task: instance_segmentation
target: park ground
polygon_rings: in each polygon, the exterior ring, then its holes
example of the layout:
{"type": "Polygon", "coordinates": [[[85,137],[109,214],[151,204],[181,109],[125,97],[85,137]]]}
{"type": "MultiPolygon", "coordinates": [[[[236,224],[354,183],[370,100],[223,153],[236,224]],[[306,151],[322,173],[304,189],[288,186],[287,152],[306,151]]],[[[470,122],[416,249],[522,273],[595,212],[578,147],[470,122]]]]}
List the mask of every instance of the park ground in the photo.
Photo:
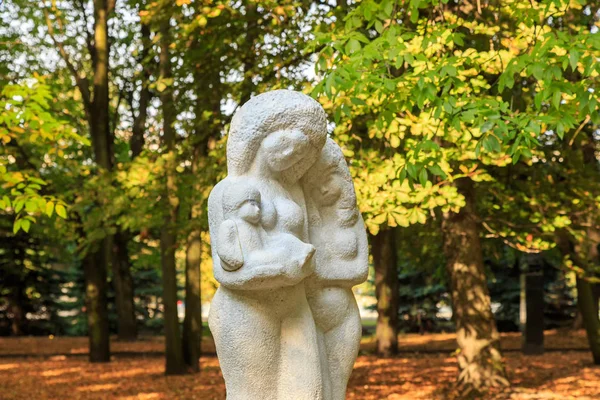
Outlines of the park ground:
{"type": "MultiPolygon", "coordinates": [[[[211,339],[205,338],[204,348],[205,354],[201,359],[202,371],[199,375],[164,377],[163,343],[161,337],[147,337],[135,342],[112,341],[113,358],[111,363],[91,364],[87,362],[87,338],[26,337],[22,338],[0,338],[0,400],[87,399],[145,400],[166,399],[225,399],[224,384],[211,339]]],[[[451,385],[457,373],[454,351],[454,334],[400,335],[401,353],[395,358],[378,358],[372,355],[373,343],[369,337],[363,340],[361,354],[357,360],[349,385],[347,398],[370,400],[382,399],[399,400],[440,399],[451,395],[451,385]]],[[[509,391],[490,393],[485,399],[600,399],[600,367],[593,365],[583,331],[546,331],[546,354],[527,357],[520,352],[521,337],[516,333],[502,334],[502,344],[513,386],[509,391]]]]}

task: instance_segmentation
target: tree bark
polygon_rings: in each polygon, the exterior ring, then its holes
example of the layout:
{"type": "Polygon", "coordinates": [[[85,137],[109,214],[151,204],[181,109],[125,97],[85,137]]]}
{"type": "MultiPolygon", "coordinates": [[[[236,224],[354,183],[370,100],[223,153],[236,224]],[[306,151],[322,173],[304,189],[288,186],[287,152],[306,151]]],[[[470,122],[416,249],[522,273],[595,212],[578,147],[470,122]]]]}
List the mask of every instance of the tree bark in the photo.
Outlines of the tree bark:
{"type": "Polygon", "coordinates": [[[150,61],[147,59],[151,49],[150,29],[147,24],[141,23],[141,30],[142,41],[141,62],[143,70],[141,79],[142,79],[139,104],[138,113],[134,118],[132,129],[132,135],[130,141],[130,146],[132,154],[132,160],[136,158],[143,150],[145,139],[144,135],[148,112],[148,107],[152,96],[149,88],[151,72],[147,65],[150,61]]]}
{"type": "Polygon", "coordinates": [[[598,314],[598,306],[594,302],[595,298],[592,286],[589,282],[578,276],[576,278],[578,307],[582,317],[583,325],[586,331],[588,341],[593,358],[594,364],[600,365],[600,320],[598,314]]]}
{"type": "Polygon", "coordinates": [[[377,355],[384,357],[388,357],[397,354],[398,350],[398,343],[397,339],[398,331],[398,299],[399,295],[396,248],[394,230],[388,228],[380,231],[377,235],[373,236],[371,241],[374,266],[378,317],[377,320],[376,331],[377,355]]]}
{"type": "MultiPolygon", "coordinates": [[[[200,269],[202,250],[201,228],[197,227],[195,222],[200,219],[202,210],[200,204],[194,203],[191,208],[190,217],[193,227],[187,239],[186,247],[185,290],[185,313],[183,331],[183,349],[185,362],[191,372],[200,372],[200,365],[199,361],[201,353],[202,327],[201,284],[201,274],[200,269]]],[[[200,140],[196,143],[195,152],[192,162],[192,175],[196,175],[200,170],[200,164],[206,153],[206,140],[200,140]]],[[[200,183],[195,183],[193,190],[197,193],[201,190],[200,183]]],[[[207,134],[201,135],[197,128],[196,137],[197,140],[207,134]]]]}
{"type": "Polygon", "coordinates": [[[248,45],[244,50],[241,55],[243,70],[243,79],[240,90],[240,101],[239,106],[243,105],[250,99],[252,94],[255,89],[255,85],[252,79],[253,77],[253,71],[256,65],[257,58],[256,49],[256,40],[258,39],[260,31],[259,21],[258,3],[249,2],[247,5],[246,20],[246,40],[243,42],[248,45]]]}
{"type": "Polygon", "coordinates": [[[543,276],[542,271],[537,271],[533,272],[530,270],[525,276],[524,282],[525,286],[526,307],[526,317],[525,328],[523,332],[522,353],[528,355],[544,354],[544,293],[543,276]]]}
{"type": "MultiPolygon", "coordinates": [[[[598,298],[593,284],[586,280],[581,276],[577,275],[576,280],[578,308],[581,317],[583,328],[585,328],[588,341],[595,365],[600,365],[600,320],[598,312],[598,298]]],[[[600,234],[596,229],[590,228],[584,242],[570,245],[572,260],[580,267],[588,271],[592,270],[592,265],[597,265],[600,260],[600,255],[598,250],[598,246],[600,242],[600,234]]]]}
{"type": "Polygon", "coordinates": [[[11,322],[11,336],[20,336],[24,334],[23,326],[26,319],[22,304],[23,298],[22,292],[20,288],[16,288],[14,296],[10,301],[9,311],[12,315],[11,322]]]}
{"type": "MultiPolygon", "coordinates": [[[[105,0],[94,0],[94,8],[93,95],[88,112],[91,138],[95,161],[99,168],[101,174],[112,170],[113,162],[113,155],[112,136],[109,122],[109,81],[108,77],[109,67],[108,17],[110,10],[110,4],[105,0]]],[[[110,362],[108,314],[106,295],[106,281],[111,249],[112,237],[106,237],[100,243],[97,249],[91,250],[84,258],[84,273],[86,284],[86,309],[88,317],[88,332],[90,343],[90,362],[110,362]]]]}
{"type": "Polygon", "coordinates": [[[487,285],[476,215],[474,205],[473,182],[463,178],[456,183],[459,191],[465,197],[466,205],[457,213],[444,213],[442,224],[444,251],[453,311],[453,318],[456,326],[457,340],[460,351],[458,356],[459,372],[457,388],[462,395],[467,396],[485,391],[490,386],[509,385],[500,349],[499,337],[491,307],[491,301],[487,285]]]}
{"type": "Polygon", "coordinates": [[[95,56],[93,86],[93,98],[91,106],[90,119],[92,143],[96,163],[102,168],[108,171],[112,170],[113,162],[113,151],[112,134],[110,128],[109,101],[109,80],[108,76],[109,68],[108,9],[109,6],[106,0],[94,0],[94,40],[95,56]]]}
{"type": "Polygon", "coordinates": [[[202,243],[200,234],[200,230],[195,230],[190,233],[188,239],[186,253],[186,275],[185,312],[183,336],[183,349],[185,362],[191,372],[200,372],[200,365],[199,361],[201,353],[202,327],[201,292],[201,285],[200,265],[202,250],[202,243]]]}
{"type": "Polygon", "coordinates": [[[135,340],[137,337],[137,323],[135,314],[134,295],[134,287],[130,263],[129,255],[127,247],[128,239],[127,235],[121,232],[117,232],[114,237],[112,266],[116,308],[118,320],[118,338],[121,340],[135,340]]]}
{"type": "MultiPolygon", "coordinates": [[[[118,336],[120,340],[135,340],[137,336],[137,322],[135,312],[135,303],[134,298],[135,294],[130,261],[127,246],[133,235],[130,231],[118,231],[114,238],[112,271],[115,293],[115,298],[118,320],[118,336]]],[[[138,113],[134,116],[130,141],[131,155],[132,161],[142,153],[145,142],[144,136],[149,104],[151,97],[149,86],[151,74],[149,68],[145,66],[151,48],[150,35],[150,29],[147,24],[141,23],[142,49],[140,62],[143,66],[138,113]]],[[[130,105],[133,109],[133,100],[130,105]]]]}
{"type": "Polygon", "coordinates": [[[106,287],[106,267],[108,254],[107,251],[109,238],[105,238],[101,244],[99,249],[94,251],[89,251],[83,260],[86,285],[86,301],[85,299],[88,326],[89,348],[89,360],[92,362],[110,362],[109,328],[107,308],[106,287]]]}
{"type": "MultiPolygon", "coordinates": [[[[165,156],[166,184],[163,199],[165,215],[160,234],[161,262],[162,268],[164,316],[166,352],[166,366],[165,373],[169,375],[182,374],[186,372],[177,311],[177,301],[176,264],[175,253],[177,246],[177,216],[179,205],[177,194],[176,171],[175,130],[173,125],[176,118],[176,110],[174,102],[172,87],[167,87],[161,94],[163,121],[163,147],[165,156]]],[[[160,24],[160,79],[168,79],[172,77],[169,49],[171,43],[170,34],[170,18],[172,5],[165,4],[166,15],[160,24]]]]}

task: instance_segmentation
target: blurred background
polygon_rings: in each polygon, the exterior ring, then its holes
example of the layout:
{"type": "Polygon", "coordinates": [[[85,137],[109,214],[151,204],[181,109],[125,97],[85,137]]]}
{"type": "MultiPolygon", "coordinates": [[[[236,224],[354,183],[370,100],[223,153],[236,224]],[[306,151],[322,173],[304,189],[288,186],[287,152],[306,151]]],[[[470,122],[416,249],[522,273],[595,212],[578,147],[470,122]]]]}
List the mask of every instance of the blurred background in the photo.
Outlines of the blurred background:
{"type": "MultiPolygon", "coordinates": [[[[600,258],[600,182],[599,145],[600,7],[596,1],[574,0],[362,0],[218,1],[202,0],[2,0],[0,8],[0,336],[41,338],[41,343],[0,338],[0,368],[17,375],[25,359],[40,373],[52,368],[27,359],[39,353],[48,357],[83,353],[90,361],[118,363],[135,353],[147,354],[158,365],[152,373],[175,375],[201,371],[199,380],[168,381],[182,393],[163,387],[141,392],[119,386],[79,393],[100,398],[168,398],[223,397],[223,385],[205,321],[217,283],[213,278],[206,204],[211,188],[226,175],[225,146],[230,119],[239,106],[258,93],[283,88],[301,91],[320,101],[329,116],[328,134],[342,147],[353,176],[359,204],[369,234],[371,258],[369,281],[354,288],[363,318],[364,346],[348,391],[351,398],[422,398],[514,395],[514,389],[562,391],[566,397],[593,398],[600,390],[594,383],[600,362],[600,258]],[[399,354],[429,351],[449,359],[447,366],[431,361],[430,382],[402,376],[399,354]],[[565,366],[575,379],[561,389],[536,380],[547,371],[565,366]],[[519,356],[544,353],[544,349],[555,352],[537,364],[519,356]],[[51,352],[50,339],[68,338],[51,352]],[[150,343],[148,347],[128,347],[127,343],[150,343]],[[163,339],[168,349],[163,370],[163,339]]],[[[6,398],[60,396],[46,386],[24,384],[15,377],[6,398]]],[[[427,368],[426,359],[406,357],[412,369],[427,368]]],[[[76,368],[93,368],[75,356],[76,368]]]]}

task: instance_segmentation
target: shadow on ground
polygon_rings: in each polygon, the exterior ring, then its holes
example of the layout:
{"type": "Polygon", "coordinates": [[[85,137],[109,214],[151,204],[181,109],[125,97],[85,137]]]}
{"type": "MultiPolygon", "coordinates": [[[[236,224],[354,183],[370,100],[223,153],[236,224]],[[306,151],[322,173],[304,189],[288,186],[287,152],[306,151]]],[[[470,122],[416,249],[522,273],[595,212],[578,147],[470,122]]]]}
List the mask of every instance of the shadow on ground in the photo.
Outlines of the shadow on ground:
{"type": "MultiPolygon", "coordinates": [[[[87,362],[87,338],[0,338],[0,396],[3,400],[88,399],[146,400],[155,399],[225,399],[225,389],[212,342],[207,337],[204,343],[205,353],[201,360],[202,374],[173,377],[164,377],[163,339],[158,337],[150,337],[134,342],[112,342],[113,361],[105,364],[91,364],[87,362]]],[[[371,339],[364,340],[361,356],[357,360],[349,386],[347,399],[378,400],[413,400],[442,398],[458,373],[452,353],[455,347],[453,334],[431,335],[408,335],[399,337],[403,353],[393,358],[378,358],[370,354],[373,343],[371,339]]],[[[510,392],[489,394],[485,399],[576,399],[583,400],[596,399],[600,391],[600,368],[592,366],[591,355],[586,350],[585,336],[583,332],[562,332],[548,331],[546,343],[551,352],[540,356],[524,356],[519,352],[520,338],[518,334],[503,334],[502,345],[508,350],[505,355],[513,386],[510,392]]]]}

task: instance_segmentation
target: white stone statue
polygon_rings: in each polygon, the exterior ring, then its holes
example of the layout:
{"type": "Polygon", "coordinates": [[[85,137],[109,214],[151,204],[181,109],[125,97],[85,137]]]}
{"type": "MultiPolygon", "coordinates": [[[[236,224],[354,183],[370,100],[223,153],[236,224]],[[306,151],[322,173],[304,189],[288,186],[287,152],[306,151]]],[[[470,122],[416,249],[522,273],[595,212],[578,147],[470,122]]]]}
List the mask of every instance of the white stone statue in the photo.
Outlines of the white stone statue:
{"type": "Polygon", "coordinates": [[[327,139],[325,113],[317,101],[299,92],[277,90],[254,97],[240,108],[233,117],[227,144],[228,177],[216,185],[209,198],[209,218],[215,279],[220,283],[211,305],[209,320],[226,386],[228,400],[336,400],[345,398],[346,386],[358,351],[361,333],[360,315],[351,288],[367,278],[368,254],[365,228],[357,208],[353,184],[341,150],[331,139],[327,139]]]}

